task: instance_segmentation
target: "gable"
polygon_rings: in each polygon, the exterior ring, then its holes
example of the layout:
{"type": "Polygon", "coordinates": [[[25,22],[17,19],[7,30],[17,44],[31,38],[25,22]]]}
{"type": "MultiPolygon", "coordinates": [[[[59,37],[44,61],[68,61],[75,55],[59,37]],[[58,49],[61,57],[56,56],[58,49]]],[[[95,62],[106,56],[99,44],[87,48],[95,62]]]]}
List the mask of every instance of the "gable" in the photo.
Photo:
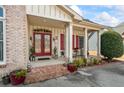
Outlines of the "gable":
{"type": "Polygon", "coordinates": [[[27,14],[38,16],[50,18],[63,21],[72,21],[72,19],[71,15],[70,15],[57,6],[55,5],[28,5],[27,7],[26,5],[26,10],[27,14]]]}
{"type": "Polygon", "coordinates": [[[71,13],[74,17],[74,19],[78,20],[82,20],[83,17],[76,12],[68,6],[66,5],[59,5],[59,7],[63,8],[67,11],[71,13]]]}

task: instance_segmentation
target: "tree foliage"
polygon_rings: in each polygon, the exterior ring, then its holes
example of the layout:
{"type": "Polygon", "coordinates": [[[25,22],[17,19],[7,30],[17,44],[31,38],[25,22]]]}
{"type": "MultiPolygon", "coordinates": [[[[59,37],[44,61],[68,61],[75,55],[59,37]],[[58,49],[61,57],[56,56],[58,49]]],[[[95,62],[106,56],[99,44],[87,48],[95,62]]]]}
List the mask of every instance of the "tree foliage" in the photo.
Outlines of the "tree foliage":
{"type": "Polygon", "coordinates": [[[110,59],[110,60],[115,57],[115,58],[118,57],[122,56],[124,51],[123,39],[122,38],[120,34],[114,31],[108,31],[104,32],[101,36],[101,54],[108,59],[110,59]]]}

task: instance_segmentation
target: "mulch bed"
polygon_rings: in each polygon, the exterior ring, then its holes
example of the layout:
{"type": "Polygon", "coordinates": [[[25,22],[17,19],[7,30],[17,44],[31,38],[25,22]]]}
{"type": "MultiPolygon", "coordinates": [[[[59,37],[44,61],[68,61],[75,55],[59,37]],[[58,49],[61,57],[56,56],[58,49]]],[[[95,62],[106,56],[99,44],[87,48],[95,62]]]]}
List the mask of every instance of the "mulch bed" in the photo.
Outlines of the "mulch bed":
{"type": "Polygon", "coordinates": [[[85,68],[89,68],[96,67],[100,67],[111,64],[120,63],[124,62],[124,61],[114,59],[110,62],[107,61],[109,60],[103,59],[102,58],[102,63],[94,65],[82,67],[85,68]]]}

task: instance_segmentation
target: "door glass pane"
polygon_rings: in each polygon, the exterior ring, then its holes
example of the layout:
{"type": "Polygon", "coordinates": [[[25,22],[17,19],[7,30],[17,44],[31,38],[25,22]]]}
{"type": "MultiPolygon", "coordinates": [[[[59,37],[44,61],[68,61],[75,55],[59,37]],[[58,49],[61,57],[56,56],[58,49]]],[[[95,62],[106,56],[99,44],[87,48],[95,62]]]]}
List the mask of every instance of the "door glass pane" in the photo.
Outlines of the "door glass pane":
{"type": "Polygon", "coordinates": [[[45,38],[44,43],[45,48],[45,52],[50,53],[50,35],[45,35],[44,38],[45,38]]]}
{"type": "Polygon", "coordinates": [[[39,34],[35,34],[35,53],[41,53],[41,35],[39,34]]]}

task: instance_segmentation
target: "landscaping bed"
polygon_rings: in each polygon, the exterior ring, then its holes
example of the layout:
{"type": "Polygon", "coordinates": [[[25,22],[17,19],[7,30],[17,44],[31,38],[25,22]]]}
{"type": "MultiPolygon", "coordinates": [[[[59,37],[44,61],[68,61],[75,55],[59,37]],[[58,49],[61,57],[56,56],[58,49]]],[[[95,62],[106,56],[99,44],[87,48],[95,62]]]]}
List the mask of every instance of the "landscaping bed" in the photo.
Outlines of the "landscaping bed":
{"type": "Polygon", "coordinates": [[[78,69],[90,67],[98,66],[102,66],[108,64],[120,62],[124,62],[123,61],[112,59],[114,60],[109,61],[106,59],[104,59],[92,57],[87,59],[83,58],[77,58],[73,60],[74,61],[69,63],[69,61],[67,65],[68,70],[72,73],[78,70],[78,69]]]}
{"type": "Polygon", "coordinates": [[[34,83],[47,80],[55,78],[66,75],[73,73],[83,68],[86,68],[98,66],[98,67],[113,63],[122,62],[122,61],[117,60],[113,60],[110,62],[107,61],[109,60],[103,59],[92,57],[87,59],[83,58],[76,58],[72,61],[74,62],[66,62],[66,64],[61,64],[53,65],[38,67],[28,69],[27,71],[22,69],[23,70],[17,70],[13,71],[9,74],[7,76],[3,77],[3,82],[4,84],[8,84],[10,83],[14,85],[23,84],[27,84],[34,83]]]}

